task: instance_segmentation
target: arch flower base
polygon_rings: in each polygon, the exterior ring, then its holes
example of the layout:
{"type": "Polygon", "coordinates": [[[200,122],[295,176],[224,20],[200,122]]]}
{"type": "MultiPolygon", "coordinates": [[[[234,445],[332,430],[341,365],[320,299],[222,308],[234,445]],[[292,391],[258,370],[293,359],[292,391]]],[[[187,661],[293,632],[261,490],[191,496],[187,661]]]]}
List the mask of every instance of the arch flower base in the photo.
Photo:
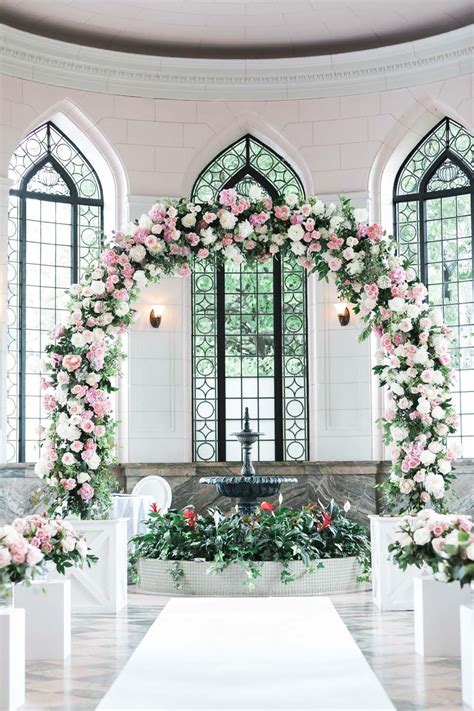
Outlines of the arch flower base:
{"type": "Polygon", "coordinates": [[[362,339],[375,332],[380,339],[381,363],[374,368],[382,384],[388,387],[388,407],[381,421],[386,443],[391,445],[392,473],[385,486],[392,512],[415,511],[427,505],[440,509],[453,475],[451,469],[452,452],[447,445],[447,436],[455,431],[457,422],[450,395],[452,372],[449,363],[449,330],[426,302],[427,290],[408,263],[397,257],[395,240],[383,233],[379,225],[366,225],[366,210],[354,210],[346,198],[339,206],[289,193],[275,202],[253,190],[249,198],[240,198],[233,189],[222,190],[216,204],[199,204],[183,199],[165,204],[155,203],[147,214],[114,235],[95,268],[88,269],[80,284],[71,286],[68,320],[54,329],[52,341],[46,349],[48,373],[43,379],[44,405],[51,418],[36,471],[44,480],[55,514],[77,514],[83,518],[103,518],[109,506],[110,467],[113,462],[115,422],[111,412],[110,394],[121,360],[120,335],[127,330],[135,316],[140,290],[165,275],[188,276],[196,261],[212,259],[221,265],[227,258],[238,264],[254,260],[263,262],[291,252],[307,272],[335,282],[341,300],[352,303],[365,323],[362,339]]]}

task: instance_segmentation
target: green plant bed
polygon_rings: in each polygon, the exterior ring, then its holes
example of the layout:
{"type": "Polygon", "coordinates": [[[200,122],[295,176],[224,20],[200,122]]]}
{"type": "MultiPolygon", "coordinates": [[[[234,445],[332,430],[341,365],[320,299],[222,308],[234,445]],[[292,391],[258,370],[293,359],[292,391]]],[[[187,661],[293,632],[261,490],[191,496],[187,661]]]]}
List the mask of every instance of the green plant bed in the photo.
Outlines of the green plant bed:
{"type": "MultiPolygon", "coordinates": [[[[163,515],[158,512],[151,512],[147,521],[148,532],[133,538],[134,550],[132,561],[138,567],[138,575],[147,580],[146,586],[156,592],[169,593],[168,586],[160,582],[158,591],[152,580],[165,571],[176,592],[187,585],[197,589],[202,589],[201,582],[190,582],[192,574],[220,577],[228,573],[230,568],[235,571],[232,581],[234,594],[241,592],[242,585],[252,591],[262,576],[271,574],[269,580],[274,588],[276,570],[278,583],[296,588],[291,584],[304,577],[322,578],[324,568],[342,570],[342,566],[337,564],[340,559],[351,560],[345,567],[346,573],[350,569],[351,589],[356,589],[358,584],[368,580],[370,548],[366,528],[348,519],[335,501],[331,501],[328,506],[310,504],[297,511],[283,506],[275,509],[265,501],[256,514],[241,516],[237,514],[225,515],[217,509],[211,509],[201,516],[191,506],[179,511],[173,510],[163,515]]],[[[182,591],[181,594],[204,594],[198,592],[182,591]]],[[[208,583],[215,588],[223,587],[217,584],[208,583]]],[[[349,589],[345,582],[344,590],[349,589]]],[[[305,594],[318,594],[310,591],[305,594]]]]}

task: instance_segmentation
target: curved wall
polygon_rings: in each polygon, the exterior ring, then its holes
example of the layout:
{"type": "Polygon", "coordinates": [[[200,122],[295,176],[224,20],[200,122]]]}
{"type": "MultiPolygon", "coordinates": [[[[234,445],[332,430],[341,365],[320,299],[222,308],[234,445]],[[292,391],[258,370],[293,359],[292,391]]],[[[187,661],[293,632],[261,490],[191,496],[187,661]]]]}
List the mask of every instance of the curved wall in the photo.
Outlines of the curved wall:
{"type": "MultiPolygon", "coordinates": [[[[288,97],[292,87],[316,97],[271,100],[270,84],[277,85],[275,64],[264,80],[243,83],[241,74],[226,84],[221,74],[221,100],[205,99],[216,95],[216,84],[181,80],[165,87],[162,66],[154,91],[160,96],[195,94],[194,99],[159,98],[124,94],[133,91],[133,82],[124,83],[121,93],[119,78],[121,64],[113,82],[109,71],[95,74],[80,70],[81,48],[70,48],[69,61],[36,64],[33,49],[19,51],[15,59],[11,36],[2,46],[5,70],[10,72],[1,76],[0,206],[2,211],[2,403],[4,403],[7,162],[23,134],[61,106],[78,131],[103,155],[117,186],[105,196],[109,210],[125,219],[125,212],[132,218],[147,209],[157,196],[180,196],[188,191],[199,171],[231,138],[252,131],[290,161],[310,192],[332,201],[339,192],[351,196],[356,206],[368,205],[375,219],[384,219],[384,227],[391,231],[387,177],[403,159],[406,146],[413,145],[447,112],[467,126],[473,126],[472,79],[465,49],[437,54],[430,62],[423,61],[423,51],[412,49],[412,72],[406,67],[406,45],[403,67],[396,72],[396,55],[384,73],[380,55],[366,53],[358,81],[356,65],[323,78],[323,61],[320,57],[320,75],[313,73],[305,83],[302,65],[300,79],[292,85],[287,73],[282,80],[288,97]],[[244,89],[254,100],[238,100],[244,89]]],[[[143,294],[140,318],[129,335],[129,359],[119,405],[122,419],[121,461],[182,462],[191,460],[190,288],[186,279],[166,279],[143,294]],[[148,305],[161,302],[167,306],[160,331],[148,327],[148,305]]],[[[337,298],[331,285],[310,283],[311,460],[367,460],[384,458],[379,433],[374,432],[372,424],[382,405],[379,389],[371,388],[371,343],[358,344],[359,323],[354,315],[348,328],[340,328],[332,305],[337,298]]],[[[425,58],[433,57],[433,41],[424,41],[425,58]]],[[[143,76],[136,79],[136,93],[145,93],[143,76]]],[[[145,91],[153,91],[148,76],[145,91]]],[[[62,43],[51,43],[52,52],[62,43]]]]}

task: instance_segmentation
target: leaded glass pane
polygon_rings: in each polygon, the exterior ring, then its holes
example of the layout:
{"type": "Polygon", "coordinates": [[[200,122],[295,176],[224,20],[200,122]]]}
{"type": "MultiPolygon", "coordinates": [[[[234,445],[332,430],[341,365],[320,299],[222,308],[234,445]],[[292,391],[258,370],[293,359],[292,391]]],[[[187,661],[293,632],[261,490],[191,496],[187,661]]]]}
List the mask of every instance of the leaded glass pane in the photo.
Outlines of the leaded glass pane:
{"type": "Polygon", "coordinates": [[[453,332],[452,351],[452,363],[457,372],[457,383],[453,392],[454,405],[460,414],[460,427],[453,439],[461,442],[464,457],[474,457],[474,339],[472,203],[473,195],[472,171],[474,167],[472,154],[473,138],[463,127],[450,119],[444,119],[421,143],[419,147],[409,156],[400,173],[395,192],[395,226],[400,254],[408,259],[421,275],[428,288],[430,302],[443,310],[444,319],[453,332]]]}
{"type": "Polygon", "coordinates": [[[8,295],[7,428],[8,461],[35,461],[38,456],[41,429],[47,419],[42,409],[40,383],[40,363],[52,326],[61,320],[67,308],[65,290],[80,277],[80,273],[97,261],[100,247],[103,218],[102,191],[98,179],[89,163],[67,138],[49,122],[38,128],[23,140],[10,161],[10,174],[15,184],[10,196],[8,250],[8,295]]]}
{"type": "MultiPolygon", "coordinates": [[[[281,267],[279,261],[256,264],[235,265],[229,261],[224,265],[221,280],[212,265],[205,267],[199,264],[193,274],[194,459],[218,460],[220,451],[225,451],[225,460],[241,460],[241,447],[230,434],[241,429],[244,408],[249,406],[254,428],[264,433],[254,455],[257,460],[275,460],[277,451],[282,459],[307,459],[307,400],[306,281],[304,270],[289,257],[281,267]],[[222,364],[218,360],[218,303],[223,303],[225,311],[222,364]],[[281,301],[275,297],[275,268],[282,280],[281,301]],[[224,423],[225,448],[218,441],[218,422],[221,417],[224,423]],[[212,330],[204,339],[200,329],[203,306],[206,310],[204,324],[212,330]],[[199,371],[201,357],[205,360],[208,372],[204,379],[199,371]],[[218,370],[223,374],[220,382],[226,397],[218,397],[218,370]],[[276,389],[279,393],[279,418],[276,412],[276,389]],[[207,270],[207,282],[202,281],[203,270],[207,270]]],[[[214,201],[222,187],[234,187],[240,196],[249,196],[251,187],[258,185],[266,197],[289,191],[304,194],[301,182],[289,166],[272,151],[248,135],[234,144],[205,169],[194,185],[193,199],[214,201]],[[261,184],[250,169],[262,176],[261,184]]]]}

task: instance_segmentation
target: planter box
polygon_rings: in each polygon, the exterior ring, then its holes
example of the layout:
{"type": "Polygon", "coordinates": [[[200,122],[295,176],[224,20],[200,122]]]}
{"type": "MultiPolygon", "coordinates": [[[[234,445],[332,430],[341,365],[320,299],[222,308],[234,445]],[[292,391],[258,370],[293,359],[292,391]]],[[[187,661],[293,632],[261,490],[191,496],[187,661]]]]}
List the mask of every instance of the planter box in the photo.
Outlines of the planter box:
{"type": "MultiPolygon", "coordinates": [[[[74,519],[72,523],[77,533],[85,536],[93,554],[98,557],[98,562],[90,567],[86,565],[82,568],[71,568],[67,570],[66,576],[71,582],[72,612],[103,613],[115,613],[122,609],[127,603],[127,518],[106,520],[86,520],[74,519]]],[[[49,579],[64,579],[55,571],[49,575],[49,579]]]]}
{"type": "Polygon", "coordinates": [[[25,704],[25,610],[9,607],[0,609],[0,710],[5,711],[12,711],[25,704]]]}
{"type": "Polygon", "coordinates": [[[233,563],[217,574],[206,573],[213,563],[193,561],[179,561],[178,564],[183,572],[178,590],[170,573],[173,568],[174,561],[143,558],[139,560],[138,570],[140,577],[140,587],[143,591],[157,594],[177,596],[273,596],[324,595],[335,593],[359,591],[368,589],[368,583],[357,583],[357,577],[361,571],[357,560],[355,557],[322,560],[324,567],[312,573],[306,571],[302,561],[291,561],[288,570],[297,576],[295,580],[287,584],[282,583],[280,578],[282,567],[279,562],[264,562],[259,576],[254,582],[254,586],[251,590],[244,584],[247,578],[245,570],[237,564],[233,563]]]}
{"type": "Polygon", "coordinates": [[[70,580],[35,580],[28,586],[22,584],[15,587],[15,607],[24,609],[26,617],[26,660],[63,660],[69,657],[71,653],[71,587],[70,580]]]}
{"type": "Polygon", "coordinates": [[[460,656],[460,629],[459,620],[461,604],[468,604],[470,599],[470,591],[468,586],[462,588],[458,582],[446,583],[427,577],[422,577],[414,580],[414,597],[415,649],[417,653],[423,656],[460,656]]]}
{"type": "Polygon", "coordinates": [[[462,679],[462,699],[464,704],[469,708],[474,709],[474,607],[466,605],[461,605],[460,610],[461,657],[462,679]]]}
{"type": "Polygon", "coordinates": [[[381,610],[414,610],[413,593],[413,580],[421,575],[421,571],[413,566],[403,571],[389,559],[388,545],[395,541],[395,531],[402,517],[386,517],[371,515],[370,520],[373,603],[381,610]]]}

